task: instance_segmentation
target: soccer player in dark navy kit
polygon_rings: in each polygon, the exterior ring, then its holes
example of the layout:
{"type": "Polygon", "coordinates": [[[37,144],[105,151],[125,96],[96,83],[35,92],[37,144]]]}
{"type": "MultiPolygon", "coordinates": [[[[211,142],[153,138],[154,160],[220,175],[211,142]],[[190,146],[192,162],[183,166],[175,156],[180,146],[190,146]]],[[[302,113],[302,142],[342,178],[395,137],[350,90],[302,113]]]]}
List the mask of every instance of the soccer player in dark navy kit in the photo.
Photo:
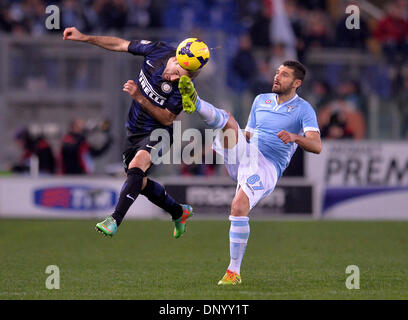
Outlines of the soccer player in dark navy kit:
{"type": "Polygon", "coordinates": [[[129,112],[126,124],[127,132],[126,146],[123,155],[123,162],[128,176],[120,194],[118,203],[113,214],[96,225],[97,230],[105,235],[114,236],[126,213],[139,194],[146,196],[151,202],[162,208],[170,214],[175,225],[173,236],[179,238],[185,232],[185,222],[193,213],[192,207],[188,205],[180,205],[170,196],[166,192],[163,186],[147,177],[146,173],[154,161],[152,150],[159,148],[165,152],[171,146],[165,146],[159,141],[151,141],[150,136],[155,129],[166,129],[172,138],[173,132],[173,122],[177,116],[183,109],[181,96],[178,89],[178,80],[183,74],[193,78],[199,73],[189,71],[182,68],[176,60],[176,49],[164,42],[155,42],[144,40],[130,41],[115,37],[105,36],[94,36],[82,34],[74,27],[64,29],[63,39],[89,43],[111,51],[128,52],[137,55],[144,56],[144,63],[136,81],[130,80],[124,84],[123,91],[127,92],[133,99],[129,112]]]}

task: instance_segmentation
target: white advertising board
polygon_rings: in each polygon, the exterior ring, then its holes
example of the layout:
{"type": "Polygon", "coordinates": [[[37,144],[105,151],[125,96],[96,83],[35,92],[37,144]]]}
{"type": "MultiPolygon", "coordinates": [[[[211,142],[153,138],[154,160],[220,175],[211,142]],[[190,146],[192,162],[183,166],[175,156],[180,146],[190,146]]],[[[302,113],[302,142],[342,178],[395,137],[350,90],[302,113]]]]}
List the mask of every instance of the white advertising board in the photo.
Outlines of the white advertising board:
{"type": "MultiPolygon", "coordinates": [[[[38,178],[22,177],[2,177],[0,180],[0,216],[5,217],[27,217],[50,218],[101,218],[113,213],[121,189],[123,184],[123,179],[109,178],[96,178],[84,176],[71,178],[61,177],[38,178]]],[[[151,203],[144,197],[139,196],[126,215],[126,219],[162,217],[164,214],[160,209],[151,203]]]]}
{"type": "Polygon", "coordinates": [[[307,157],[305,162],[307,177],[322,182],[327,186],[370,186],[374,185],[387,186],[408,186],[408,142],[392,143],[366,142],[361,142],[355,141],[345,142],[324,141],[322,153],[318,155],[307,153],[307,157]]]}
{"type": "Polygon", "coordinates": [[[381,142],[359,141],[324,141],[322,154],[316,155],[307,153],[305,161],[307,178],[316,182],[322,195],[322,218],[347,219],[408,219],[408,142],[381,142]]]}
{"type": "MultiPolygon", "coordinates": [[[[116,205],[124,180],[120,178],[99,178],[86,176],[78,177],[41,177],[37,178],[25,177],[0,177],[0,217],[23,218],[60,218],[64,219],[77,218],[90,218],[101,219],[112,213],[116,205]]],[[[196,218],[227,218],[236,189],[236,185],[231,179],[224,177],[168,177],[159,180],[166,188],[170,195],[182,203],[188,203],[194,206],[196,218]]],[[[297,179],[285,178],[280,181],[274,193],[260,202],[254,213],[254,217],[264,218],[279,217],[286,217],[319,218],[314,214],[319,212],[320,200],[317,196],[314,184],[304,179],[297,179]]],[[[127,213],[126,219],[153,219],[170,219],[170,216],[161,209],[140,195],[127,213]]]]}

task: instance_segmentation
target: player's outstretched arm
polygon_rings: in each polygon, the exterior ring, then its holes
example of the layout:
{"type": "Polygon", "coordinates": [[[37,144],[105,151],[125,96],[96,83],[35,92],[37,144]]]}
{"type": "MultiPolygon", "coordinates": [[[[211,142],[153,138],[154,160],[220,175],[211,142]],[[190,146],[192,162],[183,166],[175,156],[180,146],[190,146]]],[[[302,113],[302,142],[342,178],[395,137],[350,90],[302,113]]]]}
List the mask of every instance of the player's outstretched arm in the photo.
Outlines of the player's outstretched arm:
{"type": "Polygon", "coordinates": [[[311,131],[307,131],[304,136],[302,136],[295,134],[282,130],[277,135],[283,142],[285,144],[292,142],[294,142],[307,151],[318,154],[322,151],[322,145],[320,136],[320,132],[311,131]]]}
{"type": "Polygon", "coordinates": [[[69,27],[64,30],[63,37],[64,40],[69,40],[82,42],[86,42],[100,47],[108,50],[122,52],[127,52],[130,41],[115,37],[107,36],[97,36],[87,35],[83,34],[74,27],[69,27]]]}
{"type": "Polygon", "coordinates": [[[167,109],[161,108],[154,105],[147,99],[143,95],[139,90],[137,84],[132,80],[128,80],[123,87],[123,91],[127,92],[130,96],[142,106],[149,114],[163,125],[170,126],[176,118],[177,116],[167,109]]]}

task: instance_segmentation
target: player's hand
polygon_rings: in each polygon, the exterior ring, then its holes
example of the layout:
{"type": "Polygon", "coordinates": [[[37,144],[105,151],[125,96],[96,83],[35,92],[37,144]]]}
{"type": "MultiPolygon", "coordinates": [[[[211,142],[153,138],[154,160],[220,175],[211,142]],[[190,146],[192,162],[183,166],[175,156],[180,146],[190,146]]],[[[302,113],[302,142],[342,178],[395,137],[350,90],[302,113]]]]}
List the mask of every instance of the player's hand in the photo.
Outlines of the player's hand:
{"type": "Polygon", "coordinates": [[[143,96],[134,80],[128,80],[123,86],[123,91],[128,93],[132,98],[133,99],[139,102],[140,102],[140,100],[143,96]]]}
{"type": "Polygon", "coordinates": [[[64,40],[82,41],[86,41],[86,36],[77,30],[77,28],[73,27],[69,27],[64,30],[63,37],[64,40]]]}
{"type": "Polygon", "coordinates": [[[297,138],[297,135],[291,133],[284,130],[282,130],[277,134],[278,138],[280,138],[284,144],[291,143],[291,142],[295,142],[297,138]]]}

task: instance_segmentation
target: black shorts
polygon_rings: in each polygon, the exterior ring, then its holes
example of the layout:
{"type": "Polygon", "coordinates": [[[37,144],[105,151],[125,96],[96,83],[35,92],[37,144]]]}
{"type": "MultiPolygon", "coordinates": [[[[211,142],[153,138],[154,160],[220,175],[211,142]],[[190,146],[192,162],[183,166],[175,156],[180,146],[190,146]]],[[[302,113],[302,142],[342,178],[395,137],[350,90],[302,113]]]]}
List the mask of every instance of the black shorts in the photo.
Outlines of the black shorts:
{"type": "Polygon", "coordinates": [[[162,139],[161,135],[160,137],[151,136],[151,133],[147,133],[137,134],[127,131],[127,135],[125,143],[125,147],[122,156],[123,165],[126,171],[128,170],[128,166],[135,156],[138,151],[143,150],[148,151],[151,155],[153,165],[163,154],[169,151],[171,146],[173,142],[173,135],[169,132],[168,138],[162,139]]]}

